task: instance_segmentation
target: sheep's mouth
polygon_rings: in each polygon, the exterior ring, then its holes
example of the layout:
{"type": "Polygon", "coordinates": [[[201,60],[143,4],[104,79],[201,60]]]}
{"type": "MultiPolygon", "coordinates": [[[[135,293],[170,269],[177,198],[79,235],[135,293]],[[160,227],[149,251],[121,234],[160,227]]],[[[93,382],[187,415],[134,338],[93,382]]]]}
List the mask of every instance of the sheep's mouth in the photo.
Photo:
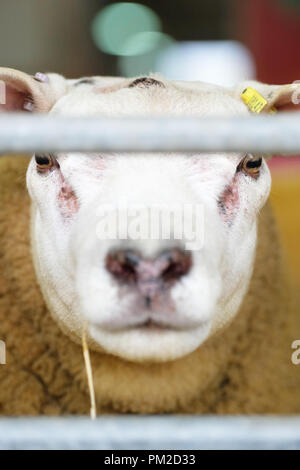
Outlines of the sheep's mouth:
{"type": "Polygon", "coordinates": [[[144,330],[154,331],[165,330],[170,330],[170,329],[174,330],[176,328],[172,325],[168,325],[158,322],[151,319],[149,319],[140,325],[136,325],[135,328],[140,328],[144,330]]]}
{"type": "Polygon", "coordinates": [[[153,333],[166,332],[187,331],[192,329],[200,325],[179,325],[175,323],[160,322],[156,320],[150,318],[142,322],[137,322],[132,324],[127,324],[119,325],[121,324],[99,325],[92,325],[98,329],[99,327],[102,331],[106,331],[110,333],[120,333],[134,331],[146,332],[153,333]]]}
{"type": "Polygon", "coordinates": [[[177,328],[173,325],[169,325],[160,323],[151,319],[148,320],[142,323],[138,323],[119,326],[106,326],[104,329],[111,332],[123,332],[127,331],[127,332],[135,330],[138,330],[146,332],[147,331],[152,332],[159,331],[176,330],[180,328],[177,328]]]}
{"type": "Polygon", "coordinates": [[[163,362],[180,358],[190,353],[206,340],[209,334],[210,328],[210,322],[200,324],[198,327],[177,329],[171,326],[163,325],[157,322],[150,320],[136,324],[126,328],[114,330],[104,329],[101,325],[89,324],[89,333],[91,337],[105,352],[119,357],[123,359],[138,362],[143,362],[147,361],[154,362],[163,362]]]}

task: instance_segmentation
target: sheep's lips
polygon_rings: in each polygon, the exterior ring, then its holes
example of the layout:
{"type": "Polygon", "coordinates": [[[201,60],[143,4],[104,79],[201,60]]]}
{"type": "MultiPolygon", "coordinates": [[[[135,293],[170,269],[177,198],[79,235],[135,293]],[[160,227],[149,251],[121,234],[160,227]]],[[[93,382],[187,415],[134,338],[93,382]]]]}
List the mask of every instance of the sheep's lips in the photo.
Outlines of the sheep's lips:
{"type": "Polygon", "coordinates": [[[126,360],[137,362],[163,362],[178,359],[192,352],[203,343],[209,335],[211,326],[210,322],[204,323],[196,328],[184,329],[179,330],[161,326],[149,321],[147,324],[121,330],[106,330],[96,325],[89,324],[88,331],[91,338],[101,349],[108,353],[122,358],[126,360]]]}
{"type": "MultiPolygon", "coordinates": [[[[125,310],[123,313],[123,318],[111,319],[106,322],[102,322],[100,327],[97,322],[91,324],[102,329],[102,330],[110,332],[119,332],[136,329],[149,330],[166,330],[168,329],[174,331],[189,331],[196,327],[203,326],[207,321],[198,322],[200,321],[194,322],[182,319],[175,315],[172,318],[172,314],[175,310],[174,303],[170,308],[166,302],[162,305],[157,302],[153,302],[153,311],[155,307],[155,313],[149,309],[145,310],[143,304],[136,300],[136,307],[140,306],[139,315],[140,313],[140,319],[138,316],[133,319],[125,310]],[[165,315],[161,319],[160,317],[161,313],[165,315]]],[[[133,309],[129,312],[132,313],[133,309]]]]}
{"type": "MultiPolygon", "coordinates": [[[[170,323],[163,323],[149,318],[140,323],[130,324],[123,326],[115,325],[113,321],[109,326],[101,327],[101,330],[105,331],[110,332],[120,333],[133,330],[137,330],[147,332],[147,331],[152,332],[162,333],[167,330],[174,331],[185,331],[194,328],[194,326],[189,328],[178,327],[177,325],[173,325],[170,319],[170,323]]],[[[99,327],[95,324],[91,324],[96,328],[99,327]]]]}

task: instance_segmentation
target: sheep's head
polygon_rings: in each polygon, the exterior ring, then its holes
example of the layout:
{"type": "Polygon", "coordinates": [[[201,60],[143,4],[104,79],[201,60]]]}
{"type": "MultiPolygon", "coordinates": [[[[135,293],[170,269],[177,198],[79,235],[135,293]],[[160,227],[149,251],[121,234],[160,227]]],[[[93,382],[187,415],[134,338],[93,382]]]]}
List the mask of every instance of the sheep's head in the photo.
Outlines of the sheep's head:
{"type": "MultiPolygon", "coordinates": [[[[76,340],[86,325],[91,347],[134,361],[164,361],[181,357],[196,349],[213,333],[228,324],[238,311],[251,277],[256,245],[257,216],[268,196],[270,188],[270,175],[267,165],[261,156],[237,153],[227,154],[92,154],[35,154],[30,163],[27,175],[28,188],[32,201],[32,245],[37,276],[43,293],[52,313],[64,330],[76,340]]],[[[53,115],[88,116],[155,116],[159,115],[194,116],[243,116],[250,112],[239,96],[244,84],[235,92],[210,85],[175,82],[150,77],[132,80],[94,77],[90,79],[68,81],[57,75],[37,76],[37,80],[24,74],[4,70],[0,75],[7,83],[7,110],[16,108],[48,112],[53,115]]],[[[294,86],[281,87],[256,84],[271,106],[284,104],[290,101],[294,86]]]]}

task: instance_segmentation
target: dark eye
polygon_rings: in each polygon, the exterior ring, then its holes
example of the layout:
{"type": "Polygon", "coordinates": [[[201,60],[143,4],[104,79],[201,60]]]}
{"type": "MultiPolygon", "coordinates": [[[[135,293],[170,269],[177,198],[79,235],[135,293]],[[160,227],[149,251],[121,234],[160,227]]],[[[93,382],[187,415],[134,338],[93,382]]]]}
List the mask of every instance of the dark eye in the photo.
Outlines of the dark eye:
{"type": "Polygon", "coordinates": [[[35,159],[37,168],[37,170],[41,172],[51,169],[54,165],[55,161],[56,161],[54,157],[50,155],[46,154],[37,154],[39,155],[35,155],[35,159]]]}
{"type": "Polygon", "coordinates": [[[242,171],[249,176],[250,176],[254,178],[258,178],[260,173],[260,169],[262,165],[262,157],[256,156],[251,154],[247,154],[239,164],[237,168],[237,171],[242,171]]]}

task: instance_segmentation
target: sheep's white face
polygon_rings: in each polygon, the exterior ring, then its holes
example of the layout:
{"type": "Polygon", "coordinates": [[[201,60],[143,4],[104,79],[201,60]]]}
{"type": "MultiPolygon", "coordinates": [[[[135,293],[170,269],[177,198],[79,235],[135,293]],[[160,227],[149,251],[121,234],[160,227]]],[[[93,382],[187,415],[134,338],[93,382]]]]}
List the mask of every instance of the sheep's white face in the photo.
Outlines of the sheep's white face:
{"type": "MultiPolygon", "coordinates": [[[[28,189],[33,202],[32,234],[35,265],[42,290],[52,312],[67,331],[79,338],[83,325],[86,325],[92,346],[126,359],[162,361],[178,358],[195,350],[214,332],[228,323],[237,312],[247,288],[251,276],[256,242],[257,216],[268,195],[270,187],[270,175],[266,163],[258,157],[239,154],[190,155],[182,154],[116,154],[112,155],[59,154],[51,156],[37,155],[31,159],[27,177],[28,189]],[[169,235],[163,240],[161,231],[157,240],[150,236],[151,210],[157,210],[161,221],[168,212],[166,208],[186,211],[184,224],[193,228],[195,236],[193,250],[186,249],[190,240],[187,233],[180,239],[173,239],[178,228],[172,217],[169,235]],[[128,228],[122,238],[103,231],[104,216],[110,215],[112,220],[118,209],[127,217],[128,228]],[[126,208],[140,211],[130,214],[124,212],[126,208]],[[139,239],[137,225],[143,232],[143,239],[139,239]]],[[[132,116],[141,115],[244,115],[248,112],[243,103],[220,88],[203,85],[176,84],[165,81],[157,83],[153,80],[134,82],[118,80],[110,87],[95,80],[90,83],[72,84],[70,91],[55,104],[50,113],[60,115],[132,116]]]]}

